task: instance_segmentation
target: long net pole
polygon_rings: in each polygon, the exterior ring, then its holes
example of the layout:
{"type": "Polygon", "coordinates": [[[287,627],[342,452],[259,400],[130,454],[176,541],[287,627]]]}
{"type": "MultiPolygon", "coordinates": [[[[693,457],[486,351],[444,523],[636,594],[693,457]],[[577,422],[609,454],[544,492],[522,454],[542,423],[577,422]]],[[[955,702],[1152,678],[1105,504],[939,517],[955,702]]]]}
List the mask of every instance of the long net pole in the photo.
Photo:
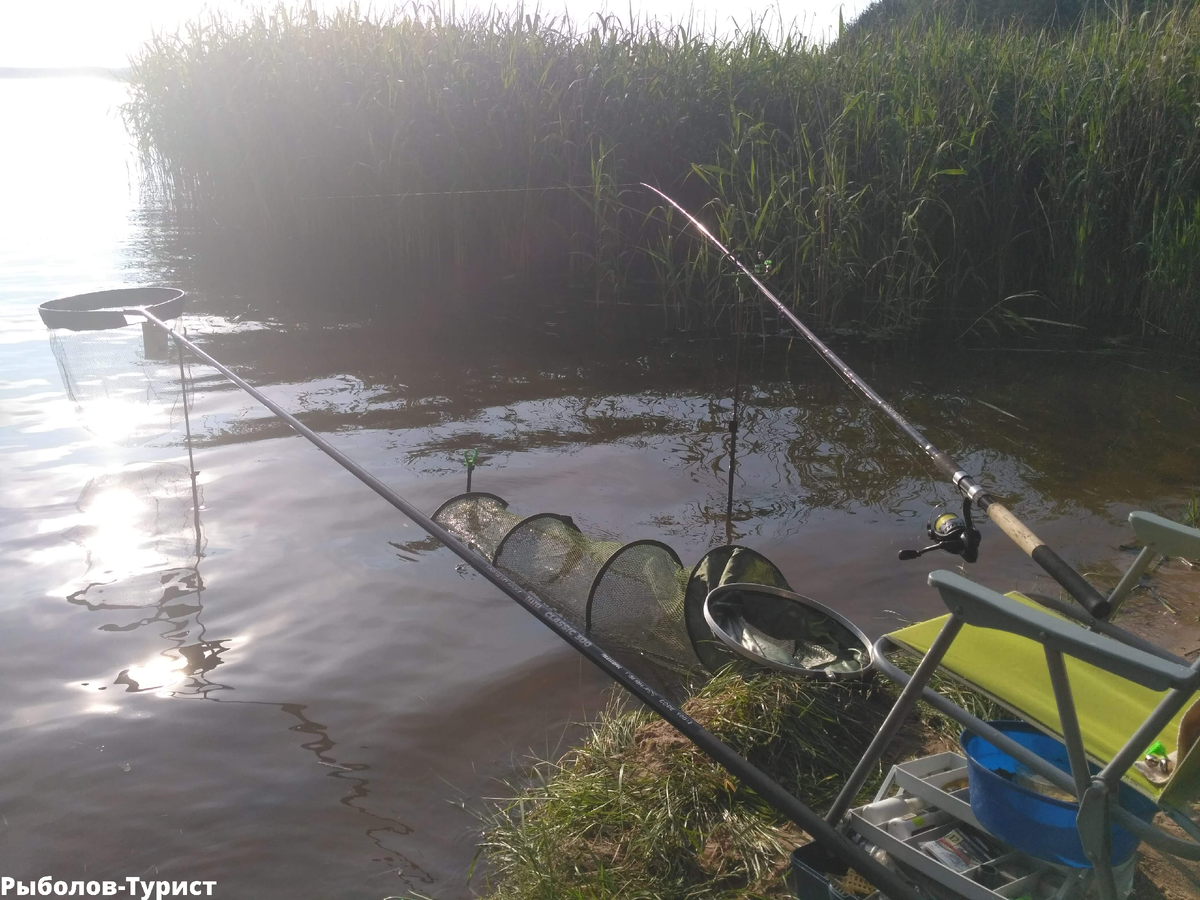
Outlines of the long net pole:
{"type": "Polygon", "coordinates": [[[934,463],[966,498],[972,501],[1059,584],[1096,618],[1105,619],[1112,613],[1110,602],[982,486],[975,482],[959,463],[938,448],[854,371],[823,342],[743,263],[720,242],[700,221],[673,199],[654,186],[643,182],[642,186],[658,195],[680,213],[758,288],[779,312],[844,379],[893,421],[934,463]]]}
{"type": "Polygon", "coordinates": [[[136,308],[123,311],[128,315],[141,316],[166,331],[177,344],[191,351],[263,405],[297,432],[450,550],[668,722],[704,752],[828,850],[863,875],[894,900],[924,900],[912,886],[834,828],[816,813],[588,638],[537,597],[523,588],[352,459],[191,341],[172,330],[152,313],[136,308]]]}

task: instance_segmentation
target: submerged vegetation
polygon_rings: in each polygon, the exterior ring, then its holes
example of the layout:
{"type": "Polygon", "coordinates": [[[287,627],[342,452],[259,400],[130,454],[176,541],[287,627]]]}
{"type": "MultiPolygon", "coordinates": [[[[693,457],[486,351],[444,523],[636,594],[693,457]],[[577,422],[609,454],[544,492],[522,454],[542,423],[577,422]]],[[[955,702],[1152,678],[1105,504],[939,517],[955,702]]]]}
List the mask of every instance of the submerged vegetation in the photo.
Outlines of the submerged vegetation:
{"type": "Polygon", "coordinates": [[[636,182],[653,182],[698,211],[729,244],[773,259],[772,286],[814,324],[904,332],[931,322],[956,321],[956,333],[1076,325],[1188,342],[1200,337],[1200,10],[1191,2],[1143,3],[1114,9],[1083,1],[1071,22],[977,21],[971,3],[932,0],[822,46],[759,22],[723,38],[676,26],[599,19],[584,26],[519,12],[456,17],[418,6],[388,15],[281,8],[236,20],[215,16],[150,41],[133,62],[127,118],[153,171],[176,207],[238,230],[239,243],[306,278],[367,273],[383,297],[440,305],[451,286],[461,295],[498,279],[568,279],[594,300],[659,303],[672,326],[689,328],[709,319],[731,289],[716,255],[688,234],[636,182]]]}

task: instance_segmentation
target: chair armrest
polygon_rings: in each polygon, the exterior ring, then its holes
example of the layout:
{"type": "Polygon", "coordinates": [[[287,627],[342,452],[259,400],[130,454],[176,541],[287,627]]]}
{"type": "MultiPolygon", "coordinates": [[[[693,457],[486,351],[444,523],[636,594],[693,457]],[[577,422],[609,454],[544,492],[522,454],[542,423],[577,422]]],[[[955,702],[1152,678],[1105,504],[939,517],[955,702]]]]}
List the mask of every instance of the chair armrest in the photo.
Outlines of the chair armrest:
{"type": "Polygon", "coordinates": [[[929,583],[937,589],[950,612],[972,626],[1011,632],[1116,674],[1152,690],[1161,691],[1173,688],[1194,690],[1200,680],[1199,672],[1087,630],[1037,609],[1018,602],[951,572],[939,570],[930,574],[929,583]]]}
{"type": "Polygon", "coordinates": [[[1149,546],[1162,555],[1180,557],[1188,559],[1200,559],[1200,529],[1192,528],[1143,511],[1136,511],[1129,514],[1129,521],[1136,536],[1149,546]]]}

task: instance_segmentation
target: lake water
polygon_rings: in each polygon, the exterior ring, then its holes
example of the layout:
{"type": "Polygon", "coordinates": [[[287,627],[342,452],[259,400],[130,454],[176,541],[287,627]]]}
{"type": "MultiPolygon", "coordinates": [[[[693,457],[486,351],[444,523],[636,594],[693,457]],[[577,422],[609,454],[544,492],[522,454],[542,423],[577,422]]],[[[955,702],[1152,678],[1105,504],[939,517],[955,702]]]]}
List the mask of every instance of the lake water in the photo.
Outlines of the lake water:
{"type": "MultiPolygon", "coordinates": [[[[543,322],[525,331],[423,329],[394,319],[335,323],[275,315],[259,279],[206,271],[202,251],[141,199],[132,151],[114,110],[124,88],[101,80],[0,81],[8,137],[0,146],[0,635],[0,874],[22,879],[209,879],[225,897],[466,897],[480,810],[529,757],[560,753],[604,700],[608,682],[547,631],[325,457],[203,366],[190,365],[198,510],[193,497],[176,379],[158,372],[156,393],[141,387],[136,328],[89,345],[85,335],[64,336],[62,371],[35,307],[48,298],[109,287],[164,283],[195,291],[184,325],[203,345],[426,511],[465,488],[462,451],[480,449],[474,487],[504,496],[518,513],[564,512],[592,534],[667,541],[688,565],[723,541],[730,360],[704,344],[631,353],[618,343],[568,341],[543,322]],[[66,395],[113,373],[131,376],[122,399],[78,405],[66,395]]],[[[1200,478],[1200,382],[1172,355],[975,352],[930,348],[848,353],[853,366],[1002,497],[1066,558],[1097,572],[1125,562],[1123,516],[1136,507],[1176,515],[1200,478]]],[[[922,546],[929,509],[954,497],[880,419],[804,349],[767,365],[753,345],[734,525],[738,540],[770,556],[797,589],[842,610],[872,635],[939,610],[924,576],[957,561],[942,554],[899,564],[898,549],[922,546]]],[[[982,558],[969,574],[994,587],[1048,587],[1031,562],[985,522],[982,558]]]]}

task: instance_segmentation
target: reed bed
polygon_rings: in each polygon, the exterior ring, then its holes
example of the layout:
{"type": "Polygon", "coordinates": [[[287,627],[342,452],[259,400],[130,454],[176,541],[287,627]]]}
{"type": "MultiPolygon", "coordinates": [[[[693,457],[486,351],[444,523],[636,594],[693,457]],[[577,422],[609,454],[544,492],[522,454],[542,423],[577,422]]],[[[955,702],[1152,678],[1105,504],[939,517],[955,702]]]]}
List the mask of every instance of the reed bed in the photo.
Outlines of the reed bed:
{"type": "Polygon", "coordinates": [[[853,29],[827,47],[757,21],[725,38],[686,27],[602,19],[582,25],[518,11],[455,16],[417,5],[386,14],[278,8],[235,20],[215,15],[148,42],[132,63],[127,119],[151,171],[177,208],[239,229],[241,244],[299,273],[368,273],[387,302],[436,305],[446,298],[434,285],[468,293],[506,277],[526,285],[559,278],[587,301],[658,304],[671,328],[711,323],[732,294],[721,261],[635,184],[653,182],[695,210],[738,250],[771,258],[776,292],[814,324],[899,333],[951,321],[959,334],[1077,325],[1193,344],[1200,335],[1200,66],[1200,11],[1184,1],[1085,12],[1068,26],[975,20],[968,5],[933,2],[908,15],[853,29]]]}

